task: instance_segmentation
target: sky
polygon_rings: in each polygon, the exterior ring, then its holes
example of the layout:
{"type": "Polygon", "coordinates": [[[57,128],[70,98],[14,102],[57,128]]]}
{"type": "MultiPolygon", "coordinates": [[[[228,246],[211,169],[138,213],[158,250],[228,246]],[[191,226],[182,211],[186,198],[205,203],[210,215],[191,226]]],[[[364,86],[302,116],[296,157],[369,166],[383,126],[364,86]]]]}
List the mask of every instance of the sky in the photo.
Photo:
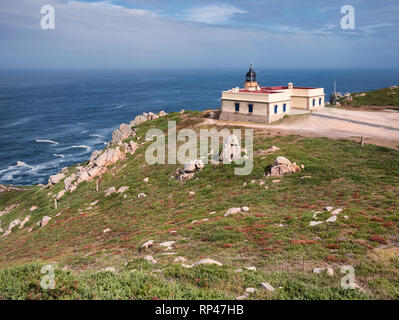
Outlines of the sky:
{"type": "Polygon", "coordinates": [[[0,69],[126,69],[159,68],[241,68],[248,65],[252,59],[258,68],[302,69],[349,68],[399,68],[399,0],[335,0],[248,0],[244,1],[174,0],[110,0],[106,1],[80,0],[13,0],[0,2],[0,69]],[[42,5],[52,5],[55,11],[55,30],[45,30],[41,29],[41,20],[44,15],[40,12],[42,5]],[[355,29],[343,30],[340,23],[343,15],[340,8],[345,5],[352,5],[355,11],[355,29]]]}

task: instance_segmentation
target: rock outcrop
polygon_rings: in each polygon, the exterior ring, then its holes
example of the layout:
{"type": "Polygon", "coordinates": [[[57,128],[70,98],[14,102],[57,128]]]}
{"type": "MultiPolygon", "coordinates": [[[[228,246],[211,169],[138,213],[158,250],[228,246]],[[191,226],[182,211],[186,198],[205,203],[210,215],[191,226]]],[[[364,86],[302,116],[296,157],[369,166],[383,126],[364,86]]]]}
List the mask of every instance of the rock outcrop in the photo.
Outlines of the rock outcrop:
{"type": "Polygon", "coordinates": [[[19,204],[17,203],[15,204],[11,204],[5,207],[6,208],[2,211],[0,211],[0,217],[10,212],[15,208],[19,206],[19,204]]]}
{"type": "Polygon", "coordinates": [[[329,99],[330,104],[336,104],[341,97],[342,99],[343,95],[339,92],[333,92],[330,96],[330,101],[329,99]]]}
{"type": "Polygon", "coordinates": [[[206,264],[204,265],[214,264],[220,266],[224,265],[223,264],[215,260],[211,259],[203,259],[193,264],[193,266],[203,265],[206,264]]]}
{"type": "Polygon", "coordinates": [[[111,145],[114,144],[116,144],[123,140],[128,138],[131,136],[135,136],[136,134],[128,124],[122,123],[119,128],[114,131],[112,135],[111,145]]]}
{"type": "Polygon", "coordinates": [[[178,169],[176,172],[176,178],[177,180],[182,182],[193,178],[196,172],[201,171],[205,166],[204,162],[200,159],[185,163],[184,168],[182,169],[178,169]]]}
{"type": "Polygon", "coordinates": [[[226,217],[237,214],[243,212],[248,212],[249,210],[249,208],[245,206],[237,208],[232,207],[234,208],[229,208],[224,215],[224,217],[226,217]]]}
{"type": "Polygon", "coordinates": [[[222,151],[220,156],[220,160],[223,161],[224,164],[228,164],[237,159],[241,157],[241,148],[237,136],[233,135],[229,135],[226,139],[225,143],[224,143],[222,151]]]}
{"type": "Polygon", "coordinates": [[[111,141],[107,145],[107,149],[102,151],[98,150],[94,150],[91,155],[89,162],[85,167],[79,166],[76,168],[77,172],[66,177],[67,169],[57,174],[50,177],[47,187],[49,187],[60,182],[64,179],[64,190],[59,192],[56,196],[58,200],[64,196],[67,191],[73,192],[79,184],[85,181],[90,181],[102,175],[107,171],[107,167],[125,158],[127,154],[133,155],[140,146],[134,141],[124,142],[122,141],[136,135],[134,126],[152,119],[156,119],[167,115],[167,112],[161,111],[158,115],[151,112],[139,115],[129,124],[130,125],[123,123],[113,132],[111,141]]]}
{"type": "Polygon", "coordinates": [[[272,165],[269,172],[267,173],[267,177],[281,177],[287,174],[289,174],[301,171],[301,168],[295,163],[291,163],[291,161],[284,157],[280,156],[276,158],[276,159],[272,165]]]}
{"type": "Polygon", "coordinates": [[[62,173],[59,173],[55,175],[50,176],[50,177],[48,181],[48,185],[50,186],[58,183],[64,179],[65,178],[65,174],[61,172],[62,173]]]}

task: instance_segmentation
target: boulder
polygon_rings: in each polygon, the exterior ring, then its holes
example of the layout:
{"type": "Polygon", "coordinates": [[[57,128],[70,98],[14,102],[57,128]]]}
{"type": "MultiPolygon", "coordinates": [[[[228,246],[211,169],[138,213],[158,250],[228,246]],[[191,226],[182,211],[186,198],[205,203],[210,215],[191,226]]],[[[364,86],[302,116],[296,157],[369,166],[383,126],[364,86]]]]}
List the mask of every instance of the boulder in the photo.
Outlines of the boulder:
{"type": "Polygon", "coordinates": [[[194,162],[192,161],[184,164],[184,168],[183,170],[187,173],[194,172],[196,170],[196,166],[194,162]]]}
{"type": "Polygon", "coordinates": [[[200,159],[199,159],[188,162],[186,162],[183,169],[181,170],[177,170],[177,175],[176,177],[178,181],[182,182],[193,178],[195,173],[202,170],[205,166],[204,162],[200,159]]]}
{"type": "Polygon", "coordinates": [[[237,159],[241,157],[241,147],[240,147],[238,138],[234,135],[229,135],[226,139],[220,156],[220,160],[223,161],[224,164],[228,164],[237,159]]]}
{"type": "Polygon", "coordinates": [[[146,196],[146,194],[144,193],[139,193],[138,196],[139,200],[141,198],[145,198],[146,196]]]}
{"type": "Polygon", "coordinates": [[[343,97],[343,95],[339,92],[333,92],[330,96],[330,100],[328,101],[332,104],[336,104],[338,103],[338,99],[343,97]]]}
{"type": "Polygon", "coordinates": [[[337,220],[337,216],[335,215],[332,216],[325,221],[327,222],[335,222],[337,220]]]}
{"type": "Polygon", "coordinates": [[[105,196],[109,196],[114,193],[116,192],[116,188],[113,186],[105,190],[105,196]]]}
{"type": "Polygon", "coordinates": [[[135,125],[138,125],[147,121],[147,116],[143,114],[141,115],[139,115],[135,117],[134,122],[135,125]]]}
{"type": "Polygon", "coordinates": [[[30,220],[30,215],[26,216],[28,217],[24,217],[26,218],[20,223],[19,228],[20,229],[22,229],[26,223],[30,220]]]}
{"type": "Polygon", "coordinates": [[[93,166],[95,167],[90,168],[88,171],[89,176],[92,178],[96,177],[97,176],[101,175],[101,174],[104,170],[104,168],[97,166],[93,166]]]}
{"type": "Polygon", "coordinates": [[[107,152],[104,152],[101,154],[95,159],[93,161],[94,164],[99,167],[104,167],[106,165],[108,156],[107,152]]]}
{"type": "Polygon", "coordinates": [[[123,145],[126,151],[127,152],[132,155],[136,152],[135,151],[139,148],[139,146],[136,142],[132,141],[128,142],[130,143],[124,143],[123,145]]]}
{"type": "Polygon", "coordinates": [[[158,262],[150,255],[148,255],[143,258],[153,264],[155,264],[158,262]]]}
{"type": "Polygon", "coordinates": [[[275,288],[273,286],[266,282],[262,282],[261,284],[260,282],[260,286],[262,290],[270,291],[271,292],[275,291],[275,288]]]}
{"type": "Polygon", "coordinates": [[[338,208],[338,209],[333,210],[331,214],[333,215],[337,215],[343,211],[343,209],[342,208],[338,208]]]}
{"type": "Polygon", "coordinates": [[[174,263],[182,262],[186,262],[186,258],[179,256],[180,257],[176,257],[174,260],[174,263]]]}
{"type": "Polygon", "coordinates": [[[70,176],[65,178],[64,183],[65,190],[71,189],[70,188],[73,182],[76,178],[76,174],[75,173],[70,176]]]}
{"type": "Polygon", "coordinates": [[[226,217],[230,216],[231,215],[237,214],[241,212],[241,208],[229,208],[224,215],[226,217]]]}
{"type": "Polygon", "coordinates": [[[158,115],[160,116],[158,117],[163,117],[167,115],[167,113],[163,110],[161,111],[160,111],[158,115]]]}
{"type": "Polygon", "coordinates": [[[56,198],[58,201],[66,192],[66,190],[62,190],[58,192],[56,198]]]}
{"type": "Polygon", "coordinates": [[[98,157],[101,152],[102,151],[96,150],[94,150],[91,155],[89,162],[90,164],[94,163],[94,160],[98,157]]]}
{"type": "Polygon", "coordinates": [[[15,204],[11,204],[5,207],[6,208],[2,211],[0,211],[0,217],[10,212],[15,208],[19,206],[19,204],[17,203],[15,204]]]}
{"type": "Polygon", "coordinates": [[[141,247],[141,250],[145,250],[154,245],[154,240],[150,240],[148,241],[147,241],[144,243],[143,244],[141,247]]]}
{"type": "Polygon", "coordinates": [[[195,266],[207,264],[209,265],[210,264],[214,264],[220,266],[224,265],[223,264],[215,260],[211,259],[203,259],[199,261],[193,264],[195,265],[192,266],[195,266]]]}
{"type": "Polygon", "coordinates": [[[8,230],[12,231],[13,228],[19,225],[20,225],[21,221],[20,219],[16,219],[12,221],[9,225],[8,230]]]}
{"type": "Polygon", "coordinates": [[[38,207],[37,206],[33,206],[28,210],[31,212],[32,212],[38,209],[38,207]]]}
{"type": "Polygon", "coordinates": [[[192,173],[188,173],[182,172],[182,173],[178,175],[177,180],[181,182],[183,182],[189,180],[193,178],[195,174],[194,172],[192,173]]]}
{"type": "Polygon", "coordinates": [[[266,150],[265,153],[273,153],[280,150],[281,149],[275,146],[272,146],[272,147],[266,150]]]}
{"type": "Polygon", "coordinates": [[[311,226],[315,226],[323,223],[323,221],[311,221],[309,225],[311,226]]]}
{"type": "Polygon", "coordinates": [[[78,184],[84,181],[89,181],[90,179],[90,177],[87,171],[83,170],[77,173],[77,182],[78,184]]]}
{"type": "Polygon", "coordinates": [[[325,273],[331,276],[334,275],[334,272],[333,268],[329,267],[323,267],[319,268],[315,268],[313,269],[313,273],[319,274],[321,273],[325,273]]]}
{"type": "Polygon", "coordinates": [[[44,216],[40,222],[39,223],[41,228],[42,228],[48,224],[48,223],[51,219],[52,218],[48,216],[44,216]]]}
{"type": "Polygon", "coordinates": [[[165,241],[167,242],[163,242],[159,244],[161,246],[167,248],[164,250],[171,250],[174,248],[172,247],[175,242],[176,244],[176,241],[165,241]]]}
{"type": "Polygon", "coordinates": [[[252,271],[256,271],[257,270],[255,266],[251,266],[249,267],[245,267],[246,270],[252,271]]]}
{"type": "Polygon", "coordinates": [[[112,135],[112,137],[111,144],[115,144],[122,140],[127,139],[132,133],[131,127],[128,125],[124,123],[122,123],[119,128],[114,131],[112,135]]]}
{"type": "Polygon", "coordinates": [[[48,183],[49,185],[53,185],[58,183],[64,179],[65,178],[65,174],[63,173],[58,173],[58,174],[50,176],[48,183]]]}
{"type": "Polygon", "coordinates": [[[293,165],[287,158],[280,156],[276,158],[276,159],[272,165],[270,171],[267,175],[269,177],[279,177],[284,176],[284,175],[293,173],[298,172],[302,169],[294,163],[293,165]]]}
{"type": "Polygon", "coordinates": [[[124,186],[120,188],[119,188],[117,192],[119,193],[123,193],[129,189],[129,187],[128,186],[124,186]]]}

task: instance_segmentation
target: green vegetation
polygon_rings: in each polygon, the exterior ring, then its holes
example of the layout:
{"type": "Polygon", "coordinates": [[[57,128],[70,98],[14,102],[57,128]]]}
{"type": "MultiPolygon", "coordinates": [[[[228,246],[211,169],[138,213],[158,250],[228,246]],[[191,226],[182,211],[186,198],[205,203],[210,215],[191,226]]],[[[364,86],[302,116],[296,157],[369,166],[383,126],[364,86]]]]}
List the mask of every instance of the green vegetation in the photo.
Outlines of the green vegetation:
{"type": "Polygon", "coordinates": [[[373,91],[367,92],[351,93],[353,100],[346,100],[346,97],[341,98],[339,99],[340,103],[349,107],[368,107],[372,109],[381,109],[381,107],[385,107],[393,109],[399,109],[399,88],[392,87],[394,88],[386,88],[380,89],[373,91]]]}
{"type": "MultiPolygon", "coordinates": [[[[171,177],[180,165],[148,165],[144,160],[147,141],[132,155],[110,167],[100,183],[100,191],[96,193],[94,181],[81,183],[75,191],[64,196],[55,211],[52,198],[63,186],[63,181],[48,190],[33,185],[28,191],[12,191],[0,193],[0,211],[10,204],[19,203],[18,207],[0,218],[4,232],[12,220],[32,216],[22,229],[15,227],[9,236],[0,238],[0,298],[9,299],[233,299],[243,294],[247,287],[259,288],[260,282],[268,282],[276,288],[274,293],[258,290],[248,299],[399,299],[399,251],[397,247],[399,219],[399,152],[388,148],[371,145],[361,146],[355,142],[322,138],[304,138],[297,136],[273,136],[262,130],[255,130],[254,150],[278,146],[281,150],[273,154],[255,154],[253,172],[248,176],[234,176],[234,165],[208,165],[191,180],[181,184],[171,177]],[[265,178],[264,171],[280,155],[306,167],[303,171],[282,178],[280,184],[265,178]],[[341,276],[340,269],[344,264],[355,267],[355,281],[363,290],[345,290],[340,287],[341,276]],[[53,291],[40,288],[41,265],[55,265],[56,287],[53,291]],[[309,227],[315,211],[323,211],[316,220],[326,220],[330,215],[322,209],[327,206],[343,209],[336,222],[309,227]],[[178,256],[186,257],[188,265],[206,257],[222,262],[222,267],[213,265],[186,268],[172,261],[178,256]],[[142,244],[150,239],[159,242],[174,240],[173,255],[168,255],[164,248],[156,245],[145,251],[139,251],[142,244]],[[251,211],[224,218],[227,208],[247,205],[251,211]],[[130,186],[127,192],[105,197],[104,190],[112,186],[130,186]],[[313,267],[333,267],[334,275],[312,273],[313,267]],[[36,224],[46,215],[53,218],[43,229],[36,224]],[[142,258],[151,254],[158,262],[153,265],[142,258]],[[116,268],[116,273],[102,271],[108,267],[116,268]],[[144,192],[148,197],[138,199],[139,192],[144,192]],[[29,214],[29,208],[34,205],[39,208],[29,214]],[[256,266],[257,271],[245,270],[250,266],[256,266]],[[142,181],[148,176],[149,183],[142,181]],[[96,205],[89,204],[98,200],[96,205]]],[[[167,120],[176,119],[179,128],[188,127],[197,130],[202,127],[199,113],[187,112],[183,114],[174,113],[139,126],[137,141],[143,142],[147,130],[152,127],[167,128],[167,120]]]]}

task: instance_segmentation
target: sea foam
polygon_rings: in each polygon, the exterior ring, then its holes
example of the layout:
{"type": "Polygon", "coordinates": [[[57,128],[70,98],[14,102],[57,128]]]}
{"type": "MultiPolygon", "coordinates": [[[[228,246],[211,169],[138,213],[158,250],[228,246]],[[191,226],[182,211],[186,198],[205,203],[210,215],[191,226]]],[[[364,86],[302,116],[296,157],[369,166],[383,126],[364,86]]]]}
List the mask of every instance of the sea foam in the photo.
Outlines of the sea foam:
{"type": "Polygon", "coordinates": [[[48,143],[55,144],[59,144],[58,142],[51,140],[45,139],[47,140],[41,140],[37,139],[39,140],[35,140],[36,142],[41,143],[48,143]]]}

